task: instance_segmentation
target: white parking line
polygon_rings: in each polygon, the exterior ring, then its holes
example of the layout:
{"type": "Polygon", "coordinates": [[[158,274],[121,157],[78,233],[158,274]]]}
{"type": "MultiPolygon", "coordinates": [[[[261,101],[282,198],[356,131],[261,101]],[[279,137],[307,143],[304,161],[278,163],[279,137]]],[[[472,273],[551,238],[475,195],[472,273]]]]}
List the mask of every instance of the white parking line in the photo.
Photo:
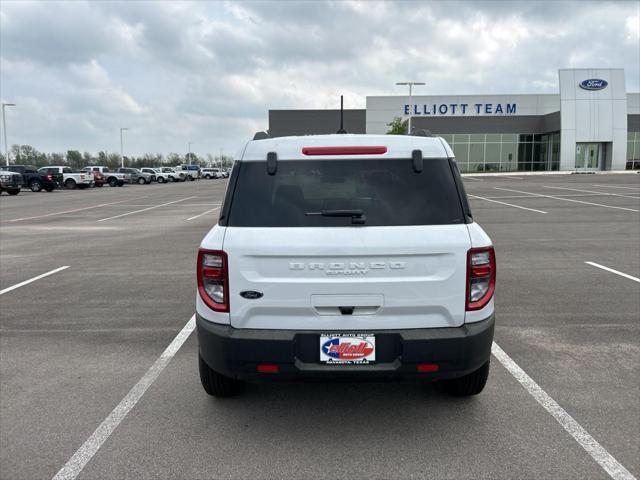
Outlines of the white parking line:
{"type": "Polygon", "coordinates": [[[532,196],[548,198],[570,202],[578,203],[607,208],[635,212],[640,212],[640,210],[623,207],[614,206],[601,204],[579,200],[571,199],[563,197],[548,195],[540,194],[536,193],[517,190],[498,187],[493,187],[494,189],[507,191],[524,194],[528,194],[532,196]]]}
{"type": "Polygon", "coordinates": [[[548,186],[545,185],[544,188],[555,189],[583,192],[600,195],[609,196],[614,196],[635,199],[640,199],[640,197],[636,195],[635,196],[608,192],[602,192],[582,189],[570,188],[566,187],[548,186]]]}
{"type": "Polygon", "coordinates": [[[636,282],[640,283],[640,278],[624,273],[608,267],[599,264],[594,262],[588,261],[584,262],[587,264],[601,269],[618,275],[636,282]]]}
{"type": "MultiPolygon", "coordinates": [[[[16,222],[27,220],[36,219],[66,214],[71,213],[98,208],[106,206],[114,205],[133,200],[131,199],[114,202],[101,204],[75,209],[58,212],[56,212],[35,216],[18,218],[16,219],[8,220],[7,223],[16,222]]],[[[142,197],[137,197],[136,200],[142,198],[146,198],[147,196],[142,197]]]]}
{"type": "Polygon", "coordinates": [[[198,218],[202,216],[220,209],[220,206],[213,208],[202,213],[189,218],[186,220],[189,221],[198,218]]]}
{"type": "Polygon", "coordinates": [[[102,222],[126,216],[135,214],[169,205],[184,201],[195,197],[197,196],[191,196],[182,199],[146,208],[114,216],[98,220],[98,222],[102,222]]]}
{"type": "Polygon", "coordinates": [[[165,350],[149,369],[83,444],[53,478],[53,480],[70,480],[75,479],[122,421],[134,407],[146,391],[155,381],[195,328],[195,314],[190,319],[165,350]]]}
{"type": "Polygon", "coordinates": [[[502,178],[513,179],[523,180],[523,178],[521,177],[509,176],[505,176],[502,178]]]}
{"type": "Polygon", "coordinates": [[[470,194],[467,196],[471,197],[491,202],[509,206],[512,207],[521,209],[535,212],[544,214],[548,213],[548,212],[536,209],[525,207],[520,206],[504,202],[488,198],[470,194]]]}
{"type": "Polygon", "coordinates": [[[616,185],[618,186],[603,184],[590,184],[593,186],[601,187],[614,188],[627,189],[634,190],[640,192],[640,187],[635,187],[616,185]]]}
{"type": "Polygon", "coordinates": [[[2,295],[23,286],[31,283],[40,279],[51,275],[66,269],[70,266],[63,266],[58,268],[42,274],[37,276],[1,290],[0,291],[0,295],[2,295]]]}
{"type": "Polygon", "coordinates": [[[481,182],[485,181],[481,179],[468,176],[464,176],[463,174],[463,180],[466,179],[473,180],[481,182]]]}
{"type": "Polygon", "coordinates": [[[614,480],[635,480],[634,476],[622,465],[549,395],[494,342],[492,346],[492,352],[495,357],[527,391],[577,442],[614,480]]]}

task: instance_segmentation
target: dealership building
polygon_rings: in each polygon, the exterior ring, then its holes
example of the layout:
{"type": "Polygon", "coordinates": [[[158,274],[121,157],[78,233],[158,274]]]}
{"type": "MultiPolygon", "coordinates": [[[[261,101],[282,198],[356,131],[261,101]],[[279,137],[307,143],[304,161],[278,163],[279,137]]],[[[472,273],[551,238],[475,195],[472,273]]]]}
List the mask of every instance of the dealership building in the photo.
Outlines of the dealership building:
{"type": "MultiPolygon", "coordinates": [[[[640,93],[627,93],[624,69],[559,69],[559,94],[408,96],[367,96],[365,110],[344,110],[344,127],[350,133],[386,134],[395,118],[407,119],[411,115],[412,131],[426,130],[447,140],[452,147],[461,172],[508,171],[586,171],[640,169],[640,93]]],[[[269,110],[269,136],[305,135],[335,133],[339,127],[339,110],[269,110]]]]}

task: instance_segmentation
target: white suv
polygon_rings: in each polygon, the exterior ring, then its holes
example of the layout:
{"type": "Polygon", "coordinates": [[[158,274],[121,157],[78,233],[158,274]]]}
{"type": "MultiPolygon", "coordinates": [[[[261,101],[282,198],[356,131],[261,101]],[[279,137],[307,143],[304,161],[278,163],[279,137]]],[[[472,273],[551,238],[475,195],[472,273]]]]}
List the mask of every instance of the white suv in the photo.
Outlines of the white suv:
{"type": "Polygon", "coordinates": [[[239,392],[244,380],[340,379],[349,378],[424,380],[439,381],[445,390],[460,397],[481,392],[487,380],[494,327],[495,254],[490,238],[473,219],[450,145],[440,138],[411,136],[323,135],[249,141],[233,167],[218,223],[203,239],[197,261],[196,321],[199,340],[199,368],[203,387],[209,395],[228,396],[239,392]]]}

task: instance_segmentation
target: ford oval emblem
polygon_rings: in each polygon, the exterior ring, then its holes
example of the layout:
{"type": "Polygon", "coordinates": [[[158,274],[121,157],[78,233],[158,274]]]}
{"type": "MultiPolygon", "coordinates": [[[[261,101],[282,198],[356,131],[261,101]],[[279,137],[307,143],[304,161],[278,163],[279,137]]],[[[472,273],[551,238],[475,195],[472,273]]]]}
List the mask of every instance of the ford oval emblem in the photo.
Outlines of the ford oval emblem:
{"type": "Polygon", "coordinates": [[[254,291],[242,291],[239,295],[246,299],[258,299],[264,296],[262,292],[254,291]]]}
{"type": "Polygon", "coordinates": [[[593,91],[597,90],[601,90],[607,87],[608,83],[607,81],[600,79],[588,79],[583,81],[579,84],[580,88],[587,90],[593,91]]]}

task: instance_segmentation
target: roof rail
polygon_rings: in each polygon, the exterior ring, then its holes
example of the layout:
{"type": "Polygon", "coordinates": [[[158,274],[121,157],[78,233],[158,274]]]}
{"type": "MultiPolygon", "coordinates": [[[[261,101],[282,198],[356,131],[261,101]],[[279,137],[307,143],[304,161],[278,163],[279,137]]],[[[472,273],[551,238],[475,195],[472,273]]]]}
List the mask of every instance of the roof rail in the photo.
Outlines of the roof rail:
{"type": "Polygon", "coordinates": [[[269,131],[259,131],[254,134],[253,140],[260,140],[267,139],[271,138],[268,132],[269,131]]]}

